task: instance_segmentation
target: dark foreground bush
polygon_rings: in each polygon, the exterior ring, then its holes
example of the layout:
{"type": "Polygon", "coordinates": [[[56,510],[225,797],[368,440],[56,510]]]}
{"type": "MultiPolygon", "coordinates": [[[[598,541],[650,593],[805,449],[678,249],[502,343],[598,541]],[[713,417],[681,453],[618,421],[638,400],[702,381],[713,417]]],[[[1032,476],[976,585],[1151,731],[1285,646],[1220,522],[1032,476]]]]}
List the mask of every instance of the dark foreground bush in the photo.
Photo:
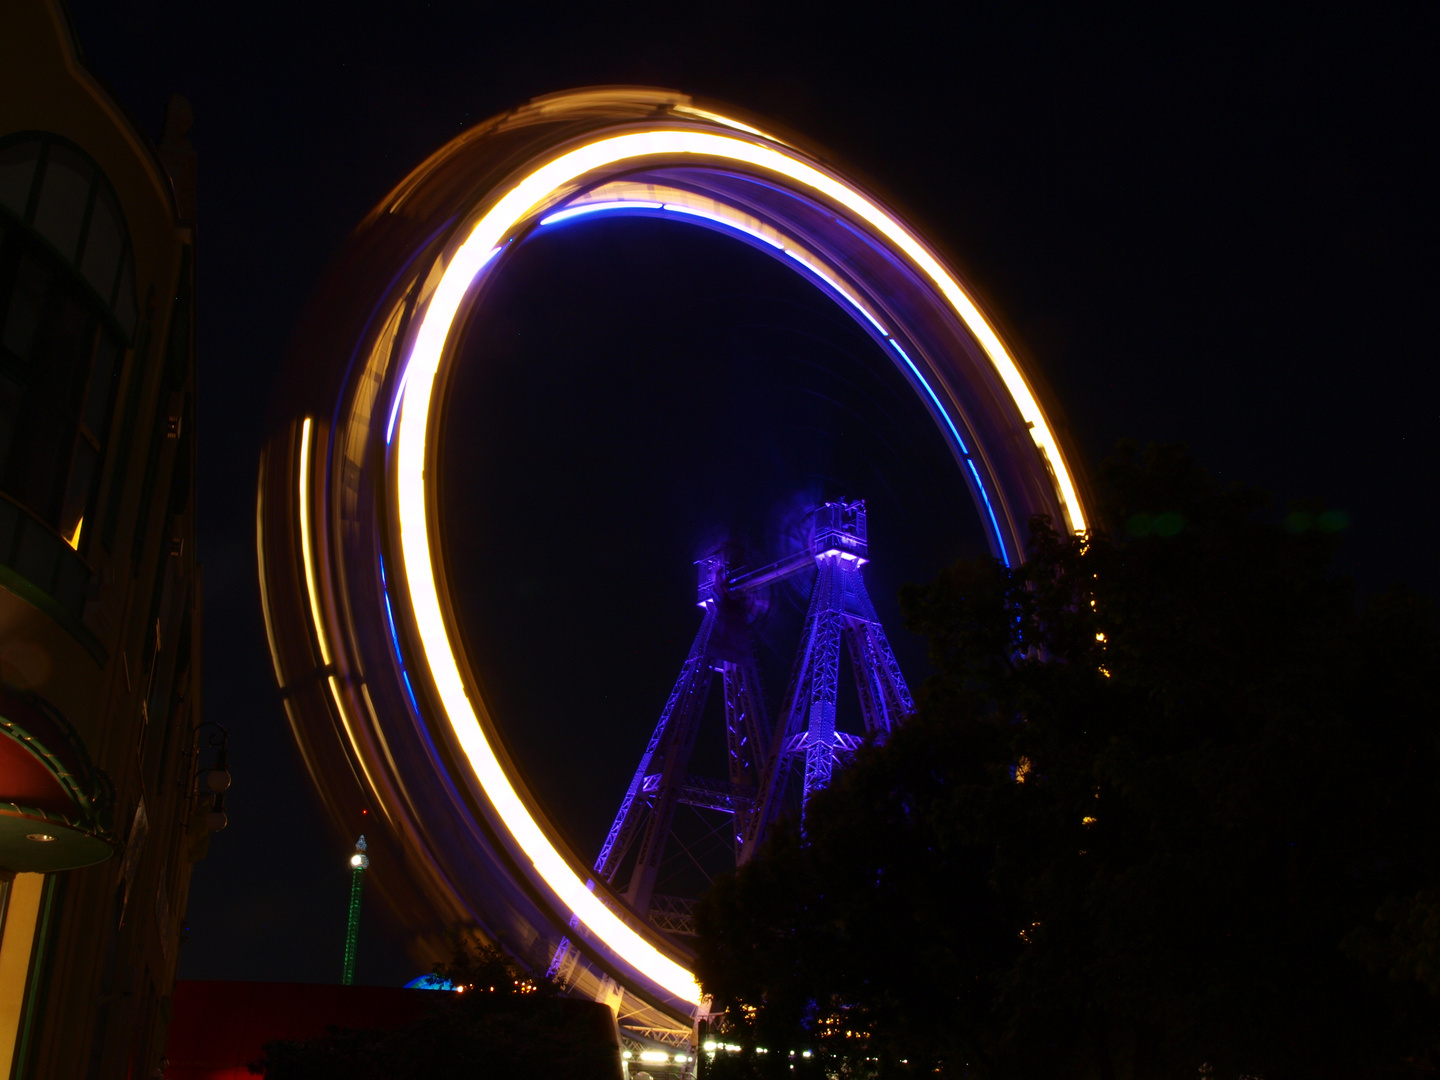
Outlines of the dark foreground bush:
{"type": "Polygon", "coordinates": [[[1402,589],[1361,602],[1331,564],[1343,516],[1301,507],[1282,519],[1255,492],[1220,488],[1177,449],[1125,454],[1106,471],[1109,532],[1072,539],[1037,521],[1029,561],[1010,570],[990,560],[961,564],[903,598],[912,628],[928,636],[936,674],[920,696],[919,712],[883,746],[867,748],[811,805],[804,832],[783,832],[740,873],[720,881],[699,912],[701,980],[725,1011],[726,1040],[765,1051],[726,1058],[730,1074],[791,1076],[789,1051],[812,1051],[804,1066],[831,1075],[1150,1078],[1342,1078],[1434,1075],[1440,1063],[1440,677],[1429,605],[1402,589]]]}

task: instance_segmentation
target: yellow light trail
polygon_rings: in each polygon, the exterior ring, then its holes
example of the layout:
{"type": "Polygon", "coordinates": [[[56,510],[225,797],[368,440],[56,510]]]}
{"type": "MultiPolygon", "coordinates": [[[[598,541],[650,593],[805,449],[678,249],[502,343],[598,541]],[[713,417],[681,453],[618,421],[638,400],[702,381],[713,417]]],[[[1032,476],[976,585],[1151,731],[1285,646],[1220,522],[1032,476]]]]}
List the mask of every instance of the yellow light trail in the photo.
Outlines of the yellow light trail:
{"type": "Polygon", "coordinates": [[[309,488],[311,471],[310,448],[312,424],[311,418],[305,417],[302,427],[298,489],[302,555],[306,587],[323,666],[328,667],[331,662],[324,625],[322,618],[311,543],[311,509],[309,488]]]}

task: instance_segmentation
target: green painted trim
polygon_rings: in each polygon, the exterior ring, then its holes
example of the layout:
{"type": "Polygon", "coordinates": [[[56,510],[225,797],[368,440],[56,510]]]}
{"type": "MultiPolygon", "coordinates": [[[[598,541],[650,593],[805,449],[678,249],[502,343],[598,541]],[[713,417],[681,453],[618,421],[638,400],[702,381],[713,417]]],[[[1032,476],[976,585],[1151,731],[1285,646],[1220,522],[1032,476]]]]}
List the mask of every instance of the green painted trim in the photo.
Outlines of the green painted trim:
{"type": "Polygon", "coordinates": [[[31,952],[31,963],[19,1037],[13,1061],[10,1080],[24,1080],[28,1072],[28,1061],[33,1045],[33,1039],[40,999],[48,973],[49,943],[55,899],[59,884],[59,876],[52,874],[46,876],[39,920],[31,952]]]}
{"type": "Polygon", "coordinates": [[[0,586],[11,592],[32,605],[57,623],[73,638],[103,667],[108,663],[109,654],[100,641],[81,621],[78,617],[66,609],[47,592],[10,567],[0,564],[0,586]]]}
{"type": "Polygon", "coordinates": [[[112,825],[114,794],[113,784],[106,773],[95,766],[86,747],[66,717],[40,695],[7,688],[57,727],[63,741],[79,759],[80,775],[71,773],[57,755],[39,738],[9,715],[0,714],[0,735],[11,739],[46,768],[67,793],[80,816],[72,820],[69,816],[0,800],[0,819],[9,811],[21,816],[37,816],[46,820],[62,820],[70,827],[113,844],[112,825]]]}
{"type": "Polygon", "coordinates": [[[49,812],[41,808],[24,806],[17,803],[0,801],[0,819],[9,818],[21,818],[34,822],[38,825],[49,824],[59,825],[82,833],[89,837],[102,838],[102,831],[95,827],[95,823],[82,817],[72,818],[66,815],[49,812]]]}
{"type": "MultiPolygon", "coordinates": [[[[56,780],[81,813],[93,819],[98,798],[94,793],[86,791],[79,780],[68,770],[53,751],[19,724],[0,714],[0,733],[10,738],[33,757],[37,758],[56,780]]],[[[0,807],[12,806],[20,813],[36,812],[31,808],[0,800],[0,807]]],[[[82,753],[82,762],[93,771],[87,755],[82,753]]],[[[84,824],[93,824],[87,820],[84,824]]]]}

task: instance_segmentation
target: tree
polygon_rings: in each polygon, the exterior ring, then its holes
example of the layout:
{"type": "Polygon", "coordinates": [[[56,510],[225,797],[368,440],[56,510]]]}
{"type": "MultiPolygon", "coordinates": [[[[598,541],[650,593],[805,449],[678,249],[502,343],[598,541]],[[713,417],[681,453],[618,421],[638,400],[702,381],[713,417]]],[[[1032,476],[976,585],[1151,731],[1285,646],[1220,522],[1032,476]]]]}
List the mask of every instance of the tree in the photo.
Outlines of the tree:
{"type": "MultiPolygon", "coordinates": [[[[1108,531],[1071,539],[1035,521],[1028,561],[1010,571],[991,560],[961,564],[903,597],[910,626],[928,637],[936,674],[922,690],[918,711],[885,745],[868,747],[809,808],[803,838],[793,826],[737,874],[720,882],[699,910],[701,981],[724,1007],[733,1040],[814,1050],[817,1067],[832,1072],[998,1076],[1387,1076],[1434,1068],[1440,1029],[1440,759],[1435,698],[1436,642],[1427,605],[1399,589],[1364,604],[1330,567],[1343,517],[1304,506],[1276,522],[1257,492],[1220,488],[1179,449],[1124,450],[1102,473],[1108,531]]],[[[767,1054],[744,1059],[758,1073],[780,1061],[767,1054]]]]}

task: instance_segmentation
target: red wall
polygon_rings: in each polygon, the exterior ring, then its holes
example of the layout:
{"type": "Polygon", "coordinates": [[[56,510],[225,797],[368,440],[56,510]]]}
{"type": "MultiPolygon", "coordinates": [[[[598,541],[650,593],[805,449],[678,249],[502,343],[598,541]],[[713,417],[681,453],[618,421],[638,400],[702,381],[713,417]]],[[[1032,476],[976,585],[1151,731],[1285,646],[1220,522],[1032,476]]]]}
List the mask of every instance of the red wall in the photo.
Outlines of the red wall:
{"type": "Polygon", "coordinates": [[[201,981],[181,981],[176,984],[173,1002],[173,1016],[168,1039],[166,1080],[254,1080],[246,1065],[263,1057],[263,1045],[271,1040],[321,1037],[328,1026],[362,1029],[396,1029],[420,1019],[431,996],[442,991],[366,986],[318,984],[201,981]]]}

